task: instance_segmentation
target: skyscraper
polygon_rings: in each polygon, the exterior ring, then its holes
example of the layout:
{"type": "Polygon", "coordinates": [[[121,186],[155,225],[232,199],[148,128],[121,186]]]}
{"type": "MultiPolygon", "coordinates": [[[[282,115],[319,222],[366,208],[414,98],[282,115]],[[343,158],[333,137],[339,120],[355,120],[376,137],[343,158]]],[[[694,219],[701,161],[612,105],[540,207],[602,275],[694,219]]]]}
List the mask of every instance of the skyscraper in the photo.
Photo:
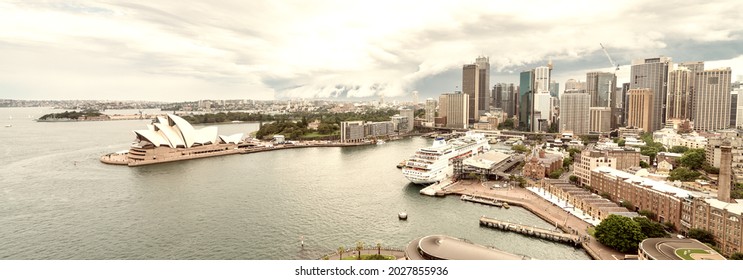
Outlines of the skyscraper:
{"type": "Polygon", "coordinates": [[[479,119],[479,115],[489,111],[491,97],[490,96],[490,85],[489,81],[490,75],[490,66],[488,57],[477,57],[476,60],[476,64],[478,68],[479,81],[478,86],[478,102],[477,113],[476,118],[479,119]]]}
{"type": "Polygon", "coordinates": [[[559,83],[554,81],[553,81],[549,83],[549,87],[550,95],[553,97],[559,97],[559,83]]]}
{"type": "Polygon", "coordinates": [[[673,65],[670,57],[662,57],[633,60],[631,68],[630,79],[630,89],[642,89],[646,88],[650,90],[652,94],[652,103],[651,112],[649,116],[650,126],[648,132],[652,132],[661,128],[666,121],[665,106],[666,102],[667,86],[669,67],[673,65]]]}
{"type": "Polygon", "coordinates": [[[549,92],[544,91],[534,94],[534,111],[535,117],[533,123],[533,127],[531,131],[547,131],[551,122],[552,110],[552,106],[551,97],[549,92]]]}
{"type": "Polygon", "coordinates": [[[476,120],[479,97],[479,70],[477,64],[467,64],[463,66],[463,70],[462,93],[467,95],[468,99],[468,122],[472,123],[476,120]]]}
{"type": "Polygon", "coordinates": [[[561,132],[572,131],[576,135],[583,135],[588,134],[589,123],[585,120],[589,119],[590,96],[582,90],[567,90],[562,95],[560,99],[560,126],[559,131],[561,132]]]}
{"type": "Polygon", "coordinates": [[[696,107],[694,110],[694,130],[718,130],[728,128],[731,102],[730,103],[731,72],[731,68],[719,68],[721,69],[707,70],[695,74],[695,101],[696,107]]]}
{"type": "Polygon", "coordinates": [[[469,114],[468,118],[470,123],[472,123],[479,119],[480,114],[489,110],[490,99],[489,94],[490,90],[489,85],[489,70],[490,66],[488,57],[477,57],[475,64],[465,64],[463,67],[463,73],[462,92],[469,95],[469,114]]]}
{"type": "Polygon", "coordinates": [[[469,97],[467,94],[459,93],[444,93],[439,98],[439,117],[446,117],[446,127],[451,128],[466,129],[468,125],[469,108],[469,97]]]}
{"type": "Polygon", "coordinates": [[[622,111],[621,115],[622,125],[627,126],[629,102],[628,97],[628,92],[630,87],[630,83],[623,83],[622,85],[621,92],[621,96],[623,100],[622,105],[623,103],[622,111]]]}
{"type": "Polygon", "coordinates": [[[519,123],[519,127],[524,130],[531,131],[533,124],[533,108],[534,80],[534,69],[529,71],[525,71],[520,73],[519,95],[519,106],[518,104],[519,112],[518,117],[519,123]]]}
{"type": "Polygon", "coordinates": [[[646,89],[630,89],[628,92],[628,101],[627,126],[629,126],[643,129],[646,132],[652,132],[652,125],[653,93],[651,89],[644,88],[646,89]]]}
{"type": "Polygon", "coordinates": [[[691,71],[691,77],[689,82],[690,86],[690,97],[689,95],[690,102],[689,107],[688,105],[689,110],[687,114],[688,118],[692,119],[694,115],[694,109],[697,107],[694,103],[695,98],[694,97],[696,90],[695,91],[696,81],[696,73],[700,73],[700,72],[704,71],[704,61],[696,61],[694,62],[683,62],[678,64],[678,68],[685,68],[691,71]]]}
{"type": "Polygon", "coordinates": [[[572,90],[585,90],[586,88],[586,84],[583,82],[577,81],[573,79],[568,79],[565,84],[565,91],[572,90]]]}
{"type": "Polygon", "coordinates": [[[428,122],[433,123],[435,120],[436,113],[437,101],[436,100],[432,98],[428,98],[427,100],[426,98],[425,113],[425,121],[428,122]]]}
{"type": "Polygon", "coordinates": [[[586,87],[586,91],[591,97],[591,107],[607,107],[616,108],[616,100],[612,99],[610,104],[609,102],[616,86],[616,78],[613,73],[601,72],[587,72],[586,87]]]}
{"type": "Polygon", "coordinates": [[[494,85],[492,93],[493,93],[495,101],[494,106],[497,108],[501,108],[503,112],[505,112],[509,118],[514,116],[517,112],[518,91],[516,86],[512,83],[498,83],[494,85]]]}
{"type": "Polygon", "coordinates": [[[549,88],[551,69],[545,66],[536,67],[533,71],[534,71],[534,92],[539,93],[544,92],[549,93],[549,88]]]}
{"type": "Polygon", "coordinates": [[[669,73],[668,84],[668,92],[666,110],[667,119],[678,119],[682,120],[687,119],[687,120],[691,119],[691,114],[690,114],[692,102],[691,98],[692,94],[691,90],[693,85],[691,84],[693,80],[692,75],[692,71],[684,67],[679,67],[679,69],[674,70],[669,73]]]}

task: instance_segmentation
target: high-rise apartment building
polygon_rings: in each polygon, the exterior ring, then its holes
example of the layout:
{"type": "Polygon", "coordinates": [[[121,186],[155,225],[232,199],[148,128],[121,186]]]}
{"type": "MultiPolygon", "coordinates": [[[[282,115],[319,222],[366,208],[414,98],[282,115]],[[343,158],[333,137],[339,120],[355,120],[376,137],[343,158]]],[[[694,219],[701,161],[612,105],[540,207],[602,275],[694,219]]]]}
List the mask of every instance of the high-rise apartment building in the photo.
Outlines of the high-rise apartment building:
{"type": "Polygon", "coordinates": [[[694,97],[696,90],[695,91],[696,81],[696,73],[704,71],[704,61],[696,61],[694,62],[683,62],[678,64],[679,69],[683,68],[688,69],[691,73],[691,78],[689,79],[690,89],[690,95],[689,100],[690,98],[689,110],[687,114],[688,118],[692,119],[694,115],[694,110],[696,107],[694,97]]]}
{"type": "Polygon", "coordinates": [[[667,119],[672,119],[689,120],[691,119],[692,93],[692,82],[693,80],[692,71],[684,67],[679,67],[679,69],[674,70],[669,73],[668,84],[668,93],[667,97],[666,110],[667,119]]]}
{"type": "Polygon", "coordinates": [[[568,90],[560,97],[560,118],[559,131],[562,132],[572,131],[574,135],[583,135],[588,134],[589,124],[587,121],[589,118],[590,96],[585,92],[578,90],[568,90]]]}
{"type": "Polygon", "coordinates": [[[401,109],[398,113],[402,116],[407,117],[407,123],[406,128],[404,132],[410,132],[414,130],[414,125],[415,113],[414,109],[401,109]]]}
{"type": "Polygon", "coordinates": [[[463,73],[462,92],[469,95],[469,114],[468,119],[469,123],[475,122],[481,114],[489,110],[490,100],[489,94],[490,90],[489,85],[489,70],[490,66],[488,57],[477,57],[475,64],[467,64],[463,66],[463,73]]]}
{"type": "Polygon", "coordinates": [[[428,98],[427,100],[426,98],[425,111],[425,121],[431,123],[435,121],[436,114],[437,100],[436,100],[432,98],[428,98]]]}
{"type": "Polygon", "coordinates": [[[652,105],[649,117],[650,125],[648,132],[650,132],[661,129],[666,120],[665,108],[667,91],[667,85],[669,68],[673,65],[670,57],[662,57],[633,60],[631,68],[630,79],[630,89],[649,89],[652,94],[652,105]]]}
{"type": "Polygon", "coordinates": [[[646,132],[652,132],[652,124],[653,94],[652,90],[645,88],[647,89],[630,89],[628,92],[628,101],[627,126],[630,126],[643,129],[646,132]]]}
{"type": "Polygon", "coordinates": [[[707,70],[697,73],[695,79],[695,96],[694,94],[696,108],[694,110],[694,130],[707,131],[718,130],[728,128],[731,102],[730,103],[731,72],[731,68],[721,68],[719,69],[707,70]]]}
{"type": "Polygon", "coordinates": [[[547,131],[549,127],[552,122],[552,98],[549,92],[542,91],[534,94],[534,118],[532,131],[547,131]]]}
{"type": "Polygon", "coordinates": [[[469,96],[466,94],[457,92],[459,93],[448,93],[442,94],[439,98],[439,117],[446,117],[446,127],[450,128],[465,129],[468,127],[469,105],[469,96]]]}

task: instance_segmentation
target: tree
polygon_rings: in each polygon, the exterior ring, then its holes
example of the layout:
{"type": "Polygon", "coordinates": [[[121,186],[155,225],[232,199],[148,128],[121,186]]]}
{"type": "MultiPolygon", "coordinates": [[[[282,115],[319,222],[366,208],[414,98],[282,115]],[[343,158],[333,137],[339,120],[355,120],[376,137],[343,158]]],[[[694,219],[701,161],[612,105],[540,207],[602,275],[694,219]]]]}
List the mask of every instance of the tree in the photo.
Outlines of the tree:
{"type": "Polygon", "coordinates": [[[689,181],[693,181],[698,178],[701,174],[698,172],[689,169],[685,167],[679,167],[674,169],[669,173],[669,178],[668,176],[669,181],[676,181],[678,180],[687,182],[689,181]]]}
{"type": "Polygon", "coordinates": [[[573,163],[573,162],[572,158],[568,157],[563,160],[563,168],[565,169],[569,169],[570,167],[573,163]]]}
{"type": "Polygon", "coordinates": [[[340,261],[342,259],[342,255],[345,250],[346,249],[342,246],[341,246],[336,250],[338,250],[339,258],[340,261]]]}
{"type": "Polygon", "coordinates": [[[673,146],[670,150],[670,152],[674,153],[678,153],[682,154],[689,150],[689,148],[684,146],[673,146]]]}
{"type": "Polygon", "coordinates": [[[552,179],[557,179],[561,176],[564,171],[561,167],[560,169],[555,170],[551,172],[550,173],[548,177],[552,179]]]}
{"type": "Polygon", "coordinates": [[[569,181],[576,184],[579,182],[580,178],[578,176],[572,175],[569,177],[569,181]]]}
{"type": "Polygon", "coordinates": [[[610,215],[600,223],[595,229],[595,236],[600,243],[624,253],[629,253],[636,252],[640,242],[646,238],[639,224],[632,219],[627,217],[616,215],[610,215]]]}
{"type": "Polygon", "coordinates": [[[651,238],[670,237],[670,235],[665,231],[665,227],[661,224],[653,221],[645,217],[634,217],[633,220],[638,223],[643,233],[647,238],[651,238]]]}
{"type": "Polygon", "coordinates": [[[737,253],[734,253],[727,259],[732,260],[743,260],[743,253],[739,252],[735,252],[737,253]]]}
{"type": "Polygon", "coordinates": [[[529,150],[526,146],[522,145],[513,145],[512,148],[512,150],[516,151],[518,153],[522,153],[522,154],[530,152],[529,151],[529,150]]]}
{"type": "Polygon", "coordinates": [[[629,201],[624,200],[626,201],[620,201],[620,206],[624,207],[630,211],[635,211],[634,205],[629,201]]]}
{"type": "Polygon", "coordinates": [[[507,118],[506,120],[498,125],[498,129],[500,130],[507,129],[514,129],[514,122],[512,118],[507,118]]]}
{"type": "Polygon", "coordinates": [[[601,192],[599,195],[604,198],[607,199],[611,200],[611,194],[607,192],[601,192]]]}
{"type": "Polygon", "coordinates": [[[622,147],[625,146],[626,141],[623,139],[622,139],[617,142],[618,146],[622,147]]]}
{"type": "Polygon", "coordinates": [[[567,150],[569,154],[569,157],[573,159],[575,158],[575,154],[577,154],[581,153],[581,150],[580,150],[576,148],[570,148],[567,150]]]}
{"type": "Polygon", "coordinates": [[[683,155],[679,160],[679,164],[690,169],[698,169],[702,167],[705,162],[705,149],[692,149],[687,151],[683,155]]]}
{"type": "Polygon", "coordinates": [[[656,218],[656,214],[653,212],[652,211],[643,209],[644,210],[641,210],[637,213],[643,216],[648,218],[649,219],[654,220],[656,218]]]}
{"type": "Polygon", "coordinates": [[[649,168],[649,164],[648,163],[644,161],[640,161],[640,163],[639,164],[641,168],[649,168]]]}
{"type": "Polygon", "coordinates": [[[378,255],[381,255],[381,244],[382,243],[378,242],[377,241],[376,246],[378,250],[378,255]]]}
{"type": "Polygon", "coordinates": [[[361,249],[362,251],[364,247],[364,243],[361,241],[357,241],[356,245],[356,249],[358,252],[358,260],[361,260],[361,249]]]}
{"type": "Polygon", "coordinates": [[[715,246],[716,244],[714,241],[714,235],[710,232],[706,230],[698,228],[693,228],[692,230],[691,228],[687,234],[687,237],[695,239],[703,243],[713,244],[711,245],[715,246]]]}

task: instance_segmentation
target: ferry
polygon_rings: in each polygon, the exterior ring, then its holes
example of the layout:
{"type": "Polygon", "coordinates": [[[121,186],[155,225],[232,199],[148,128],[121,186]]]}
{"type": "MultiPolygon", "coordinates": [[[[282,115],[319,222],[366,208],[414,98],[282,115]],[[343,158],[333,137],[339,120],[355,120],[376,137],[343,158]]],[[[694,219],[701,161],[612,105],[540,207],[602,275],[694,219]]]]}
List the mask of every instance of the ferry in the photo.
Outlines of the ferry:
{"type": "Polygon", "coordinates": [[[487,152],[490,148],[487,138],[481,133],[476,133],[468,131],[464,136],[447,141],[442,138],[436,138],[431,146],[418,149],[407,161],[402,171],[404,176],[413,183],[424,185],[432,184],[440,181],[447,177],[452,175],[453,171],[451,164],[454,159],[470,157],[482,153],[487,152]]]}

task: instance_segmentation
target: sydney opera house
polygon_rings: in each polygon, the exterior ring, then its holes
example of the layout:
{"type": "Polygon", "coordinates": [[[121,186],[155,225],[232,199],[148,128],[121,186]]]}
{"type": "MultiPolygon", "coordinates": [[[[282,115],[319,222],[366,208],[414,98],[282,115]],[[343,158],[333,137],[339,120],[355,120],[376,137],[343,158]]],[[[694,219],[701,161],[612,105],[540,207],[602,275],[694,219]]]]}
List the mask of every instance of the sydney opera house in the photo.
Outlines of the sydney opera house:
{"type": "Polygon", "coordinates": [[[158,116],[151,124],[147,125],[147,129],[133,131],[136,138],[127,152],[108,154],[101,157],[101,161],[105,163],[135,166],[167,162],[199,158],[240,153],[238,145],[242,142],[243,133],[226,136],[218,135],[217,127],[207,127],[196,129],[184,119],[175,115],[169,114],[165,116],[158,116]]]}

